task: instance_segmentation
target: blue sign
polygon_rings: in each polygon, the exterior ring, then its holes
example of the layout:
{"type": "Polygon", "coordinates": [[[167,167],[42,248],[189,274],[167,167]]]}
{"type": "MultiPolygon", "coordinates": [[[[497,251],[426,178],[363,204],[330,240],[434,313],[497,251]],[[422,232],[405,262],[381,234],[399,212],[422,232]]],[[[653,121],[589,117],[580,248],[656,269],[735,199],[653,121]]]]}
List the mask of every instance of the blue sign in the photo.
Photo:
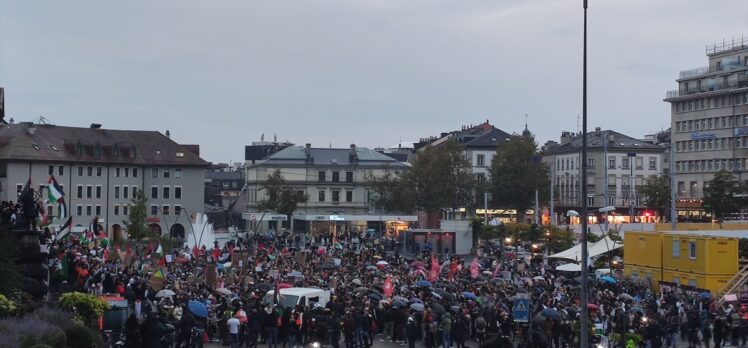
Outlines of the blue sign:
{"type": "Polygon", "coordinates": [[[692,132],[691,134],[691,138],[694,140],[713,139],[717,138],[715,137],[717,136],[713,133],[696,132],[692,132]]]}
{"type": "Polygon", "coordinates": [[[513,308],[512,314],[513,312],[513,317],[515,322],[529,322],[530,308],[530,303],[528,298],[515,298],[513,308]]]}

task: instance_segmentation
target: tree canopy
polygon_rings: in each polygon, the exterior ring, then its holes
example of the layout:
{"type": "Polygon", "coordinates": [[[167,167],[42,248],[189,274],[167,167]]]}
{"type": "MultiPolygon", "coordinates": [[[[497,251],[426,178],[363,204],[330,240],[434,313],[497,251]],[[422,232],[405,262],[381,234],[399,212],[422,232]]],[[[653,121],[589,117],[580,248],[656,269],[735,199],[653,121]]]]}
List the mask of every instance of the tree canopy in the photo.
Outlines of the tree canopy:
{"type": "Polygon", "coordinates": [[[645,203],[648,209],[654,210],[659,215],[663,215],[670,203],[671,196],[670,187],[670,179],[666,176],[650,176],[643,185],[638,188],[639,193],[644,197],[645,203]]]}
{"type": "Polygon", "coordinates": [[[519,218],[523,218],[526,210],[533,207],[535,202],[535,190],[537,189],[541,200],[547,197],[549,179],[549,170],[547,165],[541,162],[537,147],[533,137],[517,136],[512,136],[509,141],[497,147],[496,155],[491,167],[491,176],[490,191],[492,195],[492,202],[496,205],[503,208],[516,209],[519,218]]]}
{"type": "Polygon", "coordinates": [[[258,209],[262,211],[269,210],[280,214],[284,214],[290,216],[295,211],[299,204],[307,202],[308,198],[303,192],[298,192],[288,185],[282,176],[280,170],[277,169],[269,175],[267,180],[262,183],[261,188],[266,192],[266,198],[258,202],[258,209]]]}
{"type": "Polygon", "coordinates": [[[147,209],[146,207],[147,199],[143,190],[138,190],[132,198],[128,216],[128,220],[122,222],[127,226],[127,231],[130,238],[140,239],[146,237],[148,230],[145,220],[147,216],[147,209]]]}
{"type": "Polygon", "coordinates": [[[732,174],[724,170],[716,173],[713,179],[705,183],[703,195],[703,205],[705,210],[713,213],[714,218],[721,221],[726,214],[738,211],[743,203],[743,199],[735,195],[745,192],[744,187],[735,180],[732,174]]]}

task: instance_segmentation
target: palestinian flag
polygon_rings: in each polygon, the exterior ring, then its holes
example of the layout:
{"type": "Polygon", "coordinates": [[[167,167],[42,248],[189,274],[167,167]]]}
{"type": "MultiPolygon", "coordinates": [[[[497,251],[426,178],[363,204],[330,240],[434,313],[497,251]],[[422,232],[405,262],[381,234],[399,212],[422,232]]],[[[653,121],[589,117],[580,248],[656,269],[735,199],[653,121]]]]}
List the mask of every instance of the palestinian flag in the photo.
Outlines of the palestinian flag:
{"type": "Polygon", "coordinates": [[[163,254],[163,250],[161,245],[159,243],[158,247],[155,252],[159,258],[158,265],[160,267],[162,267],[166,265],[165,257],[163,254]]]}
{"type": "Polygon", "coordinates": [[[63,237],[68,234],[69,234],[71,226],[72,226],[72,216],[70,216],[66,222],[61,226],[57,233],[57,239],[59,239],[63,237]]]}
{"type": "Polygon", "coordinates": [[[57,203],[61,199],[63,199],[64,195],[63,189],[58,184],[54,177],[55,176],[50,176],[47,188],[49,201],[53,203],[57,203]]]}

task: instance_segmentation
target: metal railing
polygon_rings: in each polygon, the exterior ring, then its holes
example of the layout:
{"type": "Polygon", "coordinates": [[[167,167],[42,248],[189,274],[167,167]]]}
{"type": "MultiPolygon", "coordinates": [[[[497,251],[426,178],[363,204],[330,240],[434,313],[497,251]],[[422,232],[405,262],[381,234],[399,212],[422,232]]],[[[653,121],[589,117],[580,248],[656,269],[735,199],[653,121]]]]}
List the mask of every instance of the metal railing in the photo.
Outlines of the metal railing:
{"type": "Polygon", "coordinates": [[[709,66],[704,66],[706,67],[702,67],[681,71],[679,74],[679,79],[681,79],[693,77],[709,73],[710,71],[709,66]]]}
{"type": "Polygon", "coordinates": [[[748,46],[748,38],[741,36],[741,38],[739,39],[734,38],[728,41],[723,39],[722,43],[714,43],[711,45],[707,45],[705,50],[707,55],[715,54],[727,51],[734,49],[748,46]]]}
{"type": "Polygon", "coordinates": [[[721,82],[695,88],[691,88],[678,90],[671,90],[666,92],[666,98],[673,98],[706,92],[717,91],[734,88],[739,88],[748,87],[748,76],[744,74],[738,75],[737,81],[733,81],[725,83],[721,82]]]}

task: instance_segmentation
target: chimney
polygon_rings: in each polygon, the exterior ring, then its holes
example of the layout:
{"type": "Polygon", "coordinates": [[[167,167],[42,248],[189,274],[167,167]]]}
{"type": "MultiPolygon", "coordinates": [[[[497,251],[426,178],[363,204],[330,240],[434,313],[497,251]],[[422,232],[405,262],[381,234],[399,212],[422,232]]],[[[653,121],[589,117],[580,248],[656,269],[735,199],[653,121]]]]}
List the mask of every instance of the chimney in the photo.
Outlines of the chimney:
{"type": "Polygon", "coordinates": [[[170,138],[170,131],[168,130],[166,130],[165,135],[167,138],[170,138]]]}
{"type": "Polygon", "coordinates": [[[90,126],[91,129],[100,129],[102,125],[98,123],[91,123],[90,126]]]}
{"type": "Polygon", "coordinates": [[[349,158],[351,163],[359,161],[358,160],[357,153],[355,144],[350,144],[350,149],[349,158]]]}
{"type": "Polygon", "coordinates": [[[311,149],[311,145],[310,143],[306,143],[305,146],[305,147],[307,151],[311,149]]]}
{"type": "Polygon", "coordinates": [[[601,132],[601,127],[596,127],[595,130],[595,136],[600,136],[601,132]]]}
{"type": "Polygon", "coordinates": [[[314,158],[311,155],[311,145],[310,143],[306,143],[305,147],[306,161],[308,163],[312,163],[314,162],[314,158]]]}
{"type": "Polygon", "coordinates": [[[570,142],[572,137],[571,132],[567,131],[563,131],[560,138],[560,144],[562,145],[566,144],[570,142]]]}

